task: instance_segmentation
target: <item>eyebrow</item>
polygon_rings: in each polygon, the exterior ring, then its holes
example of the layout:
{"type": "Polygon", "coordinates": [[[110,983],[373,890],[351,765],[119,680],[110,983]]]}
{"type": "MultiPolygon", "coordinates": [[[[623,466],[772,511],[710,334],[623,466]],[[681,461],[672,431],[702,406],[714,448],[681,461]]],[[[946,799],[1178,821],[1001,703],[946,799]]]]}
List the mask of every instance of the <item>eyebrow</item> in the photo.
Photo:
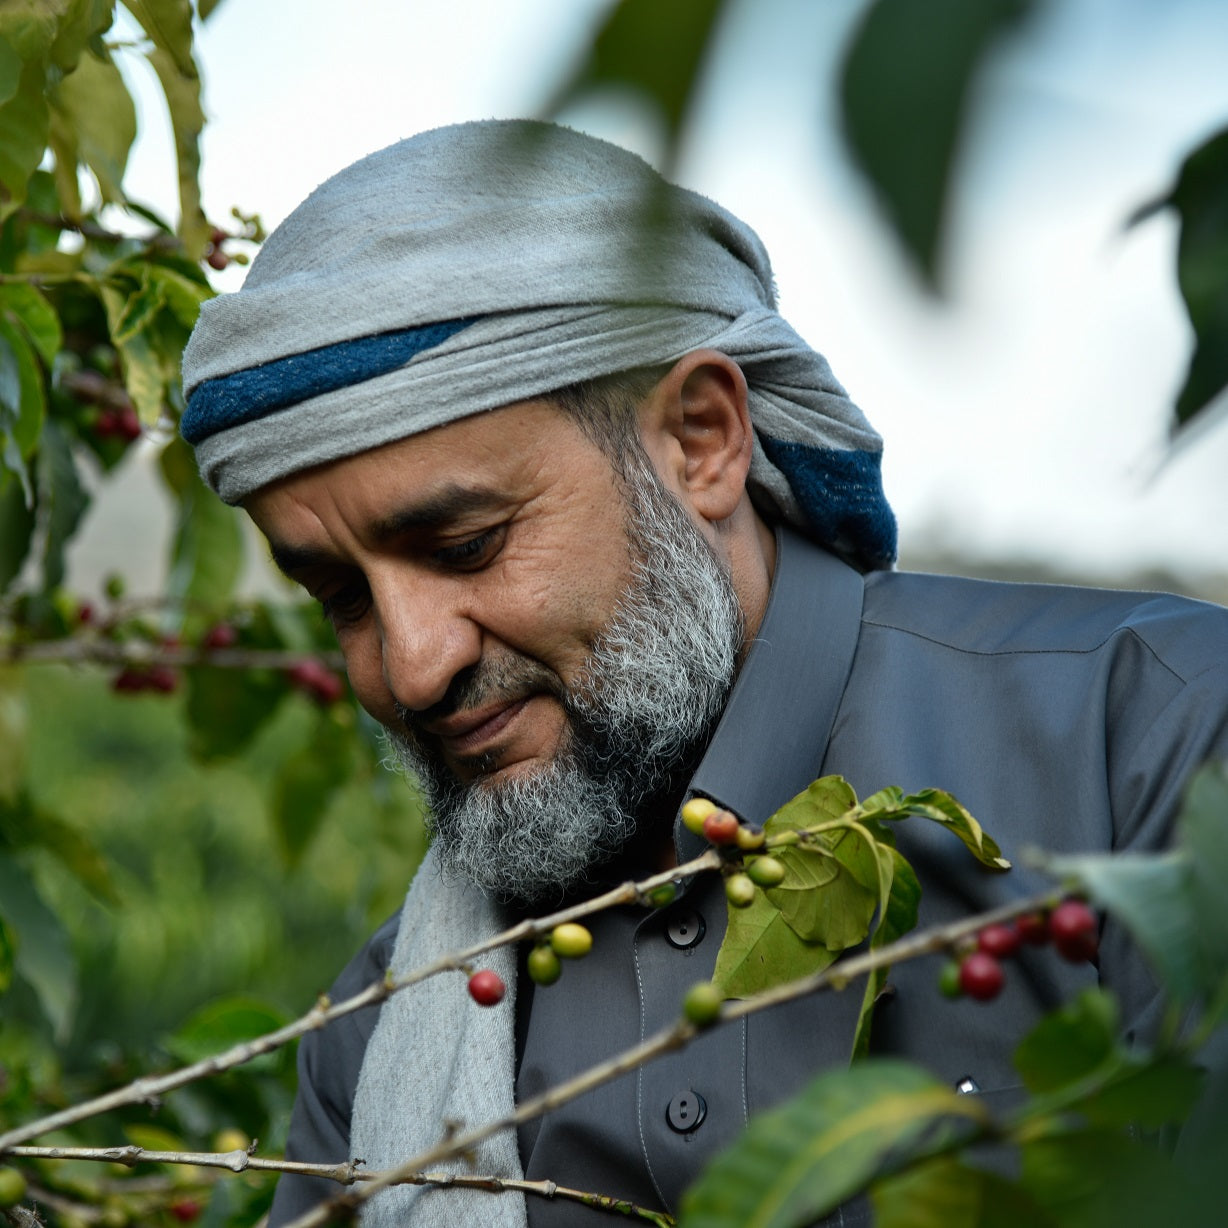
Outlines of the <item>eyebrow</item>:
{"type": "MultiPolygon", "coordinates": [[[[383,544],[407,532],[436,529],[443,527],[463,515],[490,510],[506,503],[505,496],[492,489],[450,485],[421,500],[403,507],[376,521],[370,530],[376,543],[383,544]]],[[[269,540],[270,551],[274,564],[290,579],[312,568],[335,562],[335,557],[330,552],[310,547],[300,547],[269,540]]]]}

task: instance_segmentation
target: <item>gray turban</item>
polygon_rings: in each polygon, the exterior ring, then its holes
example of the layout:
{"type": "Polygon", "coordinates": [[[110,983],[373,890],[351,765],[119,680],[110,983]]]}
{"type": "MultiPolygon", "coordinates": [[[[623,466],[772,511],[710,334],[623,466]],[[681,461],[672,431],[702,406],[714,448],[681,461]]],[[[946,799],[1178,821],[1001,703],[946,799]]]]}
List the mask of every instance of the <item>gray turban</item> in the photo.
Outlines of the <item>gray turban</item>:
{"type": "Polygon", "coordinates": [[[888,566],[895,555],[895,522],[881,488],[881,441],[815,351],[777,314],[769,259],[755,232],[699,194],[669,185],[641,159],[611,144],[557,126],[527,121],[486,121],[431,130],[365,158],[322,184],[266,241],[240,292],[206,302],[183,359],[187,407],[180,425],[208,485],[231,504],[278,478],[481,412],[605,375],[669,363],[697,348],[712,347],[736,360],[746,374],[756,438],[749,482],[751,499],[769,522],[784,520],[864,569],[888,566]]]}

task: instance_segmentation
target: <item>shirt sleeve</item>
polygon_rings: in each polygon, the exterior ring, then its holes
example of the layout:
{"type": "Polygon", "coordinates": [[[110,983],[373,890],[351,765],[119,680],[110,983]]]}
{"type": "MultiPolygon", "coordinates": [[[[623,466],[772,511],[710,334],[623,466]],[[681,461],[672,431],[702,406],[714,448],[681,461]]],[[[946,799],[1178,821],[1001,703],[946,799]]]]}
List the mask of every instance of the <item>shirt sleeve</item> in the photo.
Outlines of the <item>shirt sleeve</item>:
{"type": "MultiPolygon", "coordinates": [[[[298,1162],[334,1164],[349,1162],[350,1119],[354,1095],[367,1044],[378,1019],[379,1006],[371,1006],[336,1020],[323,1029],[306,1034],[300,1042],[297,1060],[298,1086],[287,1139],[286,1159],[298,1162]]],[[[394,915],[378,930],[337,979],[329,994],[336,1003],[354,995],[385,975],[395,938],[398,917],[394,915]]],[[[280,1228],[345,1188],[327,1179],[286,1174],[279,1180],[267,1228],[280,1228]]]]}

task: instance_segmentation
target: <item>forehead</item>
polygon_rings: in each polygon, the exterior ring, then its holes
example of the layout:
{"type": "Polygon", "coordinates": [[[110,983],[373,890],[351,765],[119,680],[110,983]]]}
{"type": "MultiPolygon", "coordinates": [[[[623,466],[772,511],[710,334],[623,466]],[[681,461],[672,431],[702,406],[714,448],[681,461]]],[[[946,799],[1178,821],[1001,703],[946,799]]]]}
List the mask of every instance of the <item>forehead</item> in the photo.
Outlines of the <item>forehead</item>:
{"type": "Polygon", "coordinates": [[[293,474],[251,494],[243,506],[269,538],[286,536],[294,527],[338,515],[352,521],[374,522],[391,508],[433,524],[482,510],[497,502],[540,497],[553,486],[572,487],[612,471],[605,453],[581,431],[573,419],[552,403],[536,399],[481,413],[351,456],[293,474]]]}

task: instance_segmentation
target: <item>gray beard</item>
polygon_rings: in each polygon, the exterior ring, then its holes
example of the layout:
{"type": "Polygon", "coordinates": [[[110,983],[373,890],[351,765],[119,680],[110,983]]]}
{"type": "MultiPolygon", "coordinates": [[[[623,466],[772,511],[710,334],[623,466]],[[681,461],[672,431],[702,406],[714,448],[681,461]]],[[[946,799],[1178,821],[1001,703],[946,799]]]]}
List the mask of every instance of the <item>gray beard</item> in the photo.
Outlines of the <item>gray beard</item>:
{"type": "Polygon", "coordinates": [[[551,762],[535,772],[516,774],[506,781],[459,780],[445,764],[428,736],[415,732],[413,711],[399,709],[404,731],[387,731],[396,762],[417,778],[427,804],[444,873],[472,883],[501,900],[537,906],[592,881],[593,872],[628,846],[645,811],[674,788],[676,776],[694,765],[724,707],[733,682],[744,635],[741,610],[725,568],[678,503],[661,484],[646,455],[632,455],[624,481],[633,580],[597,639],[575,684],[569,689],[542,664],[518,656],[480,663],[453,685],[445,702],[460,709],[529,686],[552,693],[563,706],[569,724],[564,744],[551,762]]]}

